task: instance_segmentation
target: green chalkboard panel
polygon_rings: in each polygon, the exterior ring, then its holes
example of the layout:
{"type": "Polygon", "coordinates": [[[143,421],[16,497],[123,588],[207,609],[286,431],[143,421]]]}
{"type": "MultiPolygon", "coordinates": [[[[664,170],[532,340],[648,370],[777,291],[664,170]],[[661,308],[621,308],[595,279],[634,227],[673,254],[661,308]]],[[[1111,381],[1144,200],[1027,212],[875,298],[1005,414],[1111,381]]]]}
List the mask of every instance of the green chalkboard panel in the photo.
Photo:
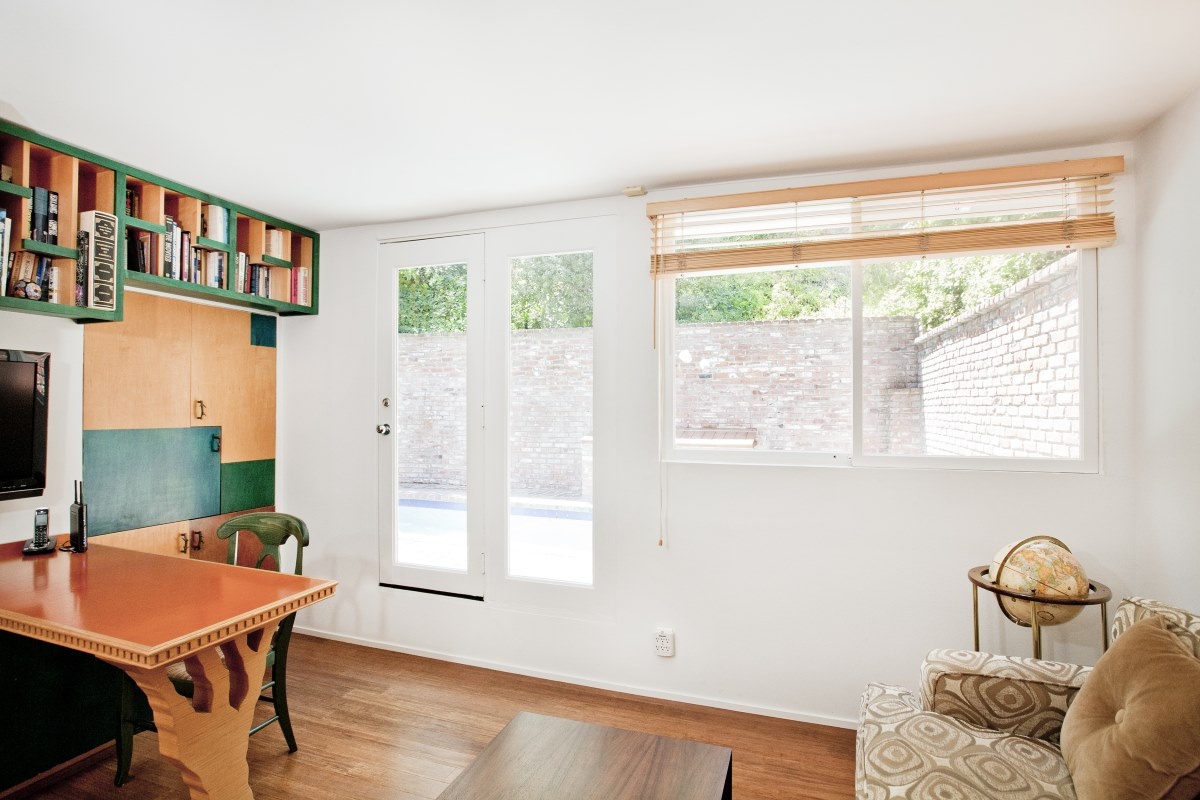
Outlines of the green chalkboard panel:
{"type": "Polygon", "coordinates": [[[275,471],[275,459],[265,459],[261,460],[238,462],[228,462],[221,465],[221,514],[266,507],[274,505],[275,471]]]}
{"type": "Polygon", "coordinates": [[[212,441],[221,434],[220,426],[119,430],[84,430],[83,435],[83,477],[89,514],[89,535],[96,535],[215,515],[221,512],[221,473],[220,454],[212,441]]]}

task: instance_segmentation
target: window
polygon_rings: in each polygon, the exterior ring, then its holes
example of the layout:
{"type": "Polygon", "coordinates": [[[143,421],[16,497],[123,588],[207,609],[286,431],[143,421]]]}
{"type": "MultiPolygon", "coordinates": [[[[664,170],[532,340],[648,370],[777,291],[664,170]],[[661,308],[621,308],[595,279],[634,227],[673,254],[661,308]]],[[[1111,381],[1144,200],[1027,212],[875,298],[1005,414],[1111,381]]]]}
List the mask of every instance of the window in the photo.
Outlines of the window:
{"type": "MultiPolygon", "coordinates": [[[[1116,236],[1107,207],[1108,175],[1070,175],[1079,163],[1048,166],[1068,175],[1038,175],[1038,167],[1023,168],[1026,180],[1005,169],[998,185],[967,186],[959,174],[929,176],[932,185],[838,199],[836,186],[787,191],[817,196],[780,203],[779,193],[682,201],[682,209],[651,208],[655,231],[654,272],[660,288],[664,371],[664,440],[668,456],[684,460],[1089,470],[1096,464],[1095,251],[1116,236]]],[[[1105,170],[1119,171],[1119,159],[1105,161],[1105,170]]]]}

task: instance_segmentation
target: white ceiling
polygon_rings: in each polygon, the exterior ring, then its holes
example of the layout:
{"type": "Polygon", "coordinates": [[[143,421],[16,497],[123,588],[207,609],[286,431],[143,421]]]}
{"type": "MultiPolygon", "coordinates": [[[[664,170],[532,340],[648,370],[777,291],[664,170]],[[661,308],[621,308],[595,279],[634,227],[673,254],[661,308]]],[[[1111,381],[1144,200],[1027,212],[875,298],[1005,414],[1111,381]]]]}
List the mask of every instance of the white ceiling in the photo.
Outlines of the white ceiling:
{"type": "Polygon", "coordinates": [[[234,0],[159,1],[0,0],[0,115],[57,138],[316,229],[613,194],[628,184],[657,188],[712,180],[967,157],[1127,139],[1200,85],[1200,3],[1195,0],[719,0],[466,0],[433,2],[234,0]]]}

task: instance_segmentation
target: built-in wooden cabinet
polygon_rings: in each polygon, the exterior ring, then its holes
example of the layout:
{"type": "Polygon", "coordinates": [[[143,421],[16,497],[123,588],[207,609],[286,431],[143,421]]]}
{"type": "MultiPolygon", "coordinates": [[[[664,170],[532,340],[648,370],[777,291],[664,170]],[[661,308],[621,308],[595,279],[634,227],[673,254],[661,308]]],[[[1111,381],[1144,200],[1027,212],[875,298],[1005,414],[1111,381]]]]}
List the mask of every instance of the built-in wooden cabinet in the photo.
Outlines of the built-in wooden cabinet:
{"type": "Polygon", "coordinates": [[[122,318],[125,285],[146,287],[164,292],[289,315],[318,313],[319,237],[316,232],[50,138],[0,119],[0,161],[11,170],[11,180],[0,181],[0,205],[11,222],[10,251],[27,251],[50,258],[56,276],[57,302],[8,296],[8,285],[0,286],[0,309],[65,316],[81,321],[114,321],[122,318]],[[76,305],[76,240],[80,213],[93,210],[114,214],[117,220],[115,306],[112,310],[76,305]],[[57,199],[57,245],[34,240],[29,222],[35,191],[52,191],[57,199]]]}
{"type": "MultiPolygon", "coordinates": [[[[124,319],[112,324],[88,327],[84,332],[83,472],[94,536],[265,508],[274,504],[276,361],[276,317],[236,309],[192,303],[156,294],[132,291],[127,294],[124,319]]],[[[166,540],[192,528],[155,533],[166,540]]]]}

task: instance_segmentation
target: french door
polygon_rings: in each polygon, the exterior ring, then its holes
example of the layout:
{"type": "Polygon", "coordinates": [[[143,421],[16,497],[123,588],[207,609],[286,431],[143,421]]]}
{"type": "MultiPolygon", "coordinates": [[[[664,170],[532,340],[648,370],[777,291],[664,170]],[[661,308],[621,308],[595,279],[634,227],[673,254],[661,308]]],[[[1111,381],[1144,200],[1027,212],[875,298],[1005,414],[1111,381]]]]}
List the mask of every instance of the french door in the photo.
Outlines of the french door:
{"type": "Polygon", "coordinates": [[[598,550],[593,528],[593,279],[612,263],[611,220],[598,218],[488,229],[485,233],[382,244],[377,292],[380,326],[377,403],[379,425],[380,581],[386,584],[488,599],[505,603],[579,610],[596,604],[598,550]]]}
{"type": "Polygon", "coordinates": [[[382,244],[377,289],[379,316],[377,412],[379,441],[380,583],[475,597],[483,597],[484,546],[483,465],[483,384],[467,377],[482,370],[484,356],[484,234],[382,244]]]}

